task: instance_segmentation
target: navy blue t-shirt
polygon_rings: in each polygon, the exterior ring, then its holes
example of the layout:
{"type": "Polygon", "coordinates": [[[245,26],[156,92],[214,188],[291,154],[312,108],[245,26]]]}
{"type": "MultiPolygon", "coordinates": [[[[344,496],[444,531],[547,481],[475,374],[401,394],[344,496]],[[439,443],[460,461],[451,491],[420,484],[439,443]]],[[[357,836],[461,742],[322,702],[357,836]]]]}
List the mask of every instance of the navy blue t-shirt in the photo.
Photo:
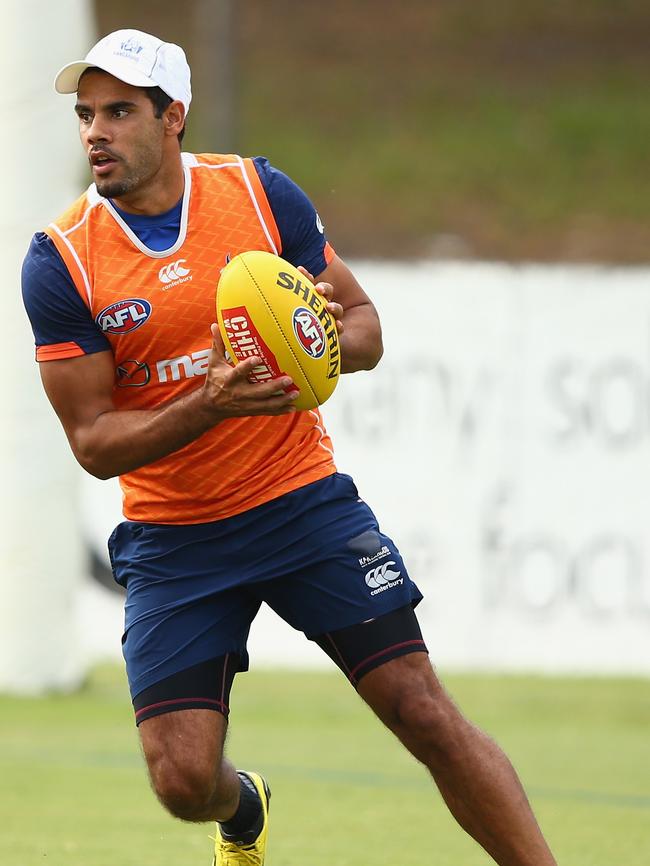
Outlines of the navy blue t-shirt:
{"type": "MultiPolygon", "coordinates": [[[[74,341],[86,354],[111,349],[108,341],[98,328],[88,308],[79,295],[64,263],[51,239],[41,231],[33,237],[22,268],[22,290],[24,303],[32,326],[37,347],[74,341]]],[[[326,241],[321,222],[309,198],[287,175],[270,165],[267,159],[257,156],[253,161],[265,191],[278,228],[282,244],[282,257],[294,265],[302,265],[316,277],[326,269],[325,251],[326,241]]],[[[156,251],[169,249],[176,240],[180,227],[182,200],[166,213],[153,216],[133,215],[113,206],[145,246],[156,251]]]]}

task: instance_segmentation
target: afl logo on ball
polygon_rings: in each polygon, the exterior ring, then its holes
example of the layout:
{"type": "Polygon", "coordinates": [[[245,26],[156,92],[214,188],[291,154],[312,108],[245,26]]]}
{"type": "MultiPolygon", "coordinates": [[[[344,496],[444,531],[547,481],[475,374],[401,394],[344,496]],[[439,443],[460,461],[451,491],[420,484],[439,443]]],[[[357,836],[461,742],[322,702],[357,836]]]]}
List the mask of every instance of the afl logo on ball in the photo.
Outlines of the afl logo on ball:
{"type": "Polygon", "coordinates": [[[116,302],[100,311],[94,319],[102,332],[115,335],[123,335],[135,330],[145,323],[150,316],[152,308],[150,303],[143,299],[131,298],[116,302]]]}
{"type": "Polygon", "coordinates": [[[325,333],[316,315],[310,310],[304,307],[299,307],[294,310],[293,315],[293,326],[294,332],[301,346],[308,355],[315,359],[322,357],[326,347],[325,333]]]}

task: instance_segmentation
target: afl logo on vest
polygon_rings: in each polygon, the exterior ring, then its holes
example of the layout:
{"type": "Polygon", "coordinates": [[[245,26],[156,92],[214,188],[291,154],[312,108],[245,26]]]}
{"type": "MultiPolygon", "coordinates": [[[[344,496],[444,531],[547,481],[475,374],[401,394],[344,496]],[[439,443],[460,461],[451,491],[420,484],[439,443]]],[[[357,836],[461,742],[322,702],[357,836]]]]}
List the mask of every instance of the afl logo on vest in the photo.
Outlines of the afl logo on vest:
{"type": "Polygon", "coordinates": [[[304,307],[297,307],[293,313],[293,326],[294,332],[300,344],[307,354],[313,358],[320,358],[324,353],[326,346],[325,334],[319,321],[312,311],[304,307]]]}
{"type": "Polygon", "coordinates": [[[103,333],[120,336],[131,332],[142,326],[150,316],[152,308],[147,300],[135,298],[131,298],[116,302],[106,307],[97,314],[95,321],[103,333]]]}

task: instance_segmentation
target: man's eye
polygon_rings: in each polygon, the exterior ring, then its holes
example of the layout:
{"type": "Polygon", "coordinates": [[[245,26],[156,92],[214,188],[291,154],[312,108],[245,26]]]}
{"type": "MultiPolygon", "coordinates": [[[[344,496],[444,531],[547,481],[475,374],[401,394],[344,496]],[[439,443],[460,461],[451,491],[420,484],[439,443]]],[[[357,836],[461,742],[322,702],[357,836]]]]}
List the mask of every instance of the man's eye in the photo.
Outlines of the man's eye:
{"type": "Polygon", "coordinates": [[[80,122],[84,123],[88,123],[91,122],[91,117],[89,114],[85,113],[81,113],[78,115],[80,122]]]}
{"type": "Polygon", "coordinates": [[[127,116],[129,112],[125,109],[119,109],[114,111],[113,116],[119,119],[127,116]]]}

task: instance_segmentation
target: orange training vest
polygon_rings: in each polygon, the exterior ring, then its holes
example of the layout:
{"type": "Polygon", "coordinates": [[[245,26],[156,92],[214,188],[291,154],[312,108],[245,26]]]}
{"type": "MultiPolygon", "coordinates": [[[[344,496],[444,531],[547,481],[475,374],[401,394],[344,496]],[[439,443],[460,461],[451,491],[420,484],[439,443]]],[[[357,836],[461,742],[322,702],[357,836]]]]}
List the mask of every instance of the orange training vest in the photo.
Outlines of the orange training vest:
{"type": "MultiPolygon", "coordinates": [[[[46,230],[66,264],[76,288],[110,342],[115,359],[116,375],[113,396],[117,410],[153,409],[195,389],[206,372],[211,341],[209,326],[215,319],[215,286],[228,257],[253,248],[281,253],[281,241],[269,203],[252,161],[232,155],[183,154],[185,181],[180,234],[173,248],[159,252],[146,249],[107,200],[99,196],[94,185],[46,230]]],[[[203,523],[240,513],[335,472],[331,442],[317,410],[276,417],[230,418],[175,453],[120,477],[126,517],[133,520],[169,524],[203,523]]],[[[60,345],[52,359],[84,354],[72,343],[60,345]]],[[[334,253],[328,245],[326,255],[330,261],[334,253]]]]}

